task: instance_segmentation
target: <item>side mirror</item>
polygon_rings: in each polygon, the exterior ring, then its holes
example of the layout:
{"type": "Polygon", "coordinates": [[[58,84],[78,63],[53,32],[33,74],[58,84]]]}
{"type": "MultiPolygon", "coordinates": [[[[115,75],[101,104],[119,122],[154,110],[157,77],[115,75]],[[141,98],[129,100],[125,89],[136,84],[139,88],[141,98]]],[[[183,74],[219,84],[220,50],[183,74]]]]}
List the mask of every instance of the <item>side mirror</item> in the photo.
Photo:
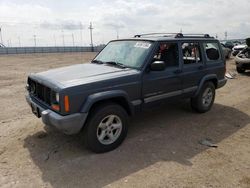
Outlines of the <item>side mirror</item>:
{"type": "Polygon", "coordinates": [[[150,70],[153,71],[161,71],[165,70],[165,62],[163,61],[154,61],[150,66],[150,70]]]}

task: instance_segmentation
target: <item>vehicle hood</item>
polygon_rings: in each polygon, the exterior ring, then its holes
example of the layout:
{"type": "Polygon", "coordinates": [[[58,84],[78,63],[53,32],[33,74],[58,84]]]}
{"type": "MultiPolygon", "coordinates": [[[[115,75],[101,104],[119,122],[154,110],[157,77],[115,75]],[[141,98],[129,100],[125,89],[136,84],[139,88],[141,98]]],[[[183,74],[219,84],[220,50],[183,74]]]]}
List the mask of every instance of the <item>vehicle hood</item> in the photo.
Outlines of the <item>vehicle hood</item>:
{"type": "Polygon", "coordinates": [[[32,78],[43,83],[43,84],[48,85],[45,83],[49,82],[60,87],[68,87],[73,86],[105,80],[129,75],[138,73],[138,70],[133,69],[129,68],[122,68],[104,64],[84,63],[86,64],[78,64],[70,66],[59,68],[53,69],[43,72],[34,74],[30,76],[32,78]]]}
{"type": "Polygon", "coordinates": [[[233,49],[234,50],[240,49],[244,49],[244,48],[248,46],[246,45],[236,45],[238,46],[234,46],[233,49]]]}

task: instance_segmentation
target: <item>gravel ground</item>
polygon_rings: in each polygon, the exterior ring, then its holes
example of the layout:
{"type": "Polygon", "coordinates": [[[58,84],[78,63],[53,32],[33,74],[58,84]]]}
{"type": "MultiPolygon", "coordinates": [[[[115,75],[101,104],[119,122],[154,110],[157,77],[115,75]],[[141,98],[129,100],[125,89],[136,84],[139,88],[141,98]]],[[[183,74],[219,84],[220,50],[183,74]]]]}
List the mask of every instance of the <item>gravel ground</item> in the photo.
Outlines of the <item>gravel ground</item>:
{"type": "MultiPolygon", "coordinates": [[[[68,54],[44,54],[0,56],[0,102],[1,106],[0,117],[0,187],[7,187],[118,187],[199,187],[246,187],[250,188],[250,72],[243,74],[238,74],[235,79],[229,80],[226,86],[218,90],[214,106],[211,111],[204,114],[199,114],[192,112],[188,101],[172,102],[142,113],[132,119],[127,139],[119,148],[114,151],[103,154],[95,154],[86,150],[83,146],[79,135],[73,136],[66,136],[53,129],[44,127],[40,119],[36,118],[32,113],[24,98],[27,75],[32,72],[37,72],[67,65],[86,62],[94,57],[95,53],[70,53],[68,54]],[[210,139],[217,147],[208,147],[198,143],[205,139],[210,139]]],[[[235,72],[233,57],[227,63],[228,71],[235,72]]]]}

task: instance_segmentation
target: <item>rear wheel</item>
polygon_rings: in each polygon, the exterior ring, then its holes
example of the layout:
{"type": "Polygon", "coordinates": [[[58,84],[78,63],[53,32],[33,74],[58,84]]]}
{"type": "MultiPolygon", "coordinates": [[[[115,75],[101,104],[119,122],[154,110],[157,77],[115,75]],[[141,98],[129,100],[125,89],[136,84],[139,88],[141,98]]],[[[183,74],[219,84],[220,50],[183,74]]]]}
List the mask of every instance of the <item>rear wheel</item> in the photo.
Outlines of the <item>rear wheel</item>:
{"type": "Polygon", "coordinates": [[[86,131],[84,135],[87,148],[94,152],[98,153],[107,152],[112,150],[116,148],[122,143],[125,138],[127,134],[128,116],[127,112],[119,105],[111,103],[108,104],[104,104],[97,107],[92,111],[86,125],[87,127],[86,131]]]}
{"type": "Polygon", "coordinates": [[[193,98],[191,98],[191,105],[194,110],[200,113],[202,113],[206,112],[210,110],[214,102],[215,96],[215,87],[213,83],[211,82],[205,82],[203,86],[197,96],[193,98]]]}

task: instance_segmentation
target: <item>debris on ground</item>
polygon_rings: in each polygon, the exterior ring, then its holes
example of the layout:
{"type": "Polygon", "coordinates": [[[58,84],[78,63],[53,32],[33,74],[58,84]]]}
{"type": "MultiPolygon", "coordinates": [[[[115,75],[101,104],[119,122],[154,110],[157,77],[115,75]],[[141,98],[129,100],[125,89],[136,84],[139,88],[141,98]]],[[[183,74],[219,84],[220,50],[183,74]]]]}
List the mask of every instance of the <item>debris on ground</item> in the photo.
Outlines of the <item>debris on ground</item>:
{"type": "Polygon", "coordinates": [[[229,72],[228,71],[225,75],[226,78],[231,79],[235,79],[237,75],[236,73],[229,72]]]}
{"type": "Polygon", "coordinates": [[[45,157],[44,161],[48,161],[50,157],[50,156],[53,152],[54,154],[58,152],[59,146],[57,145],[51,149],[47,154],[45,157]]]}
{"type": "Polygon", "coordinates": [[[213,143],[212,144],[212,140],[208,138],[201,140],[198,142],[202,145],[208,146],[209,147],[213,147],[217,148],[218,146],[213,143]]]}

